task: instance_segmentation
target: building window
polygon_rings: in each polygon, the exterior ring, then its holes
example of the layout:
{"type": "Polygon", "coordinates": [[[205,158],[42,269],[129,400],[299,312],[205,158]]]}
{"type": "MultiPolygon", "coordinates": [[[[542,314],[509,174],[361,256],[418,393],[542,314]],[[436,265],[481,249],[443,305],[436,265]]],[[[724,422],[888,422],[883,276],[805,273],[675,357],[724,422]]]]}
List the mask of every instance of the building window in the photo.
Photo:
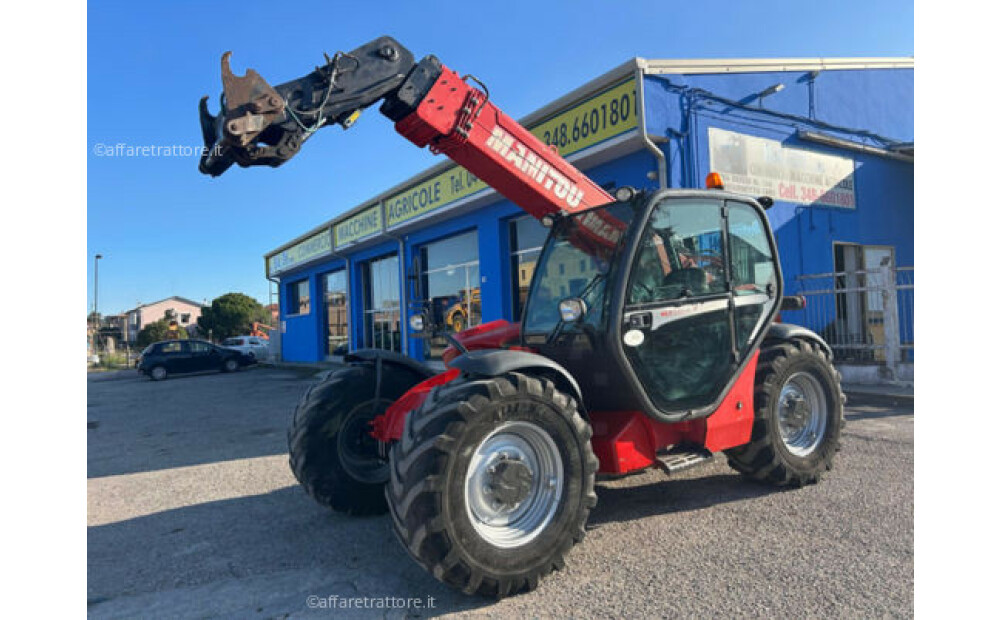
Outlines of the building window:
{"type": "Polygon", "coordinates": [[[184,324],[188,324],[190,321],[190,317],[191,317],[190,313],[184,313],[182,314],[181,315],[181,323],[184,324]]]}
{"type": "Polygon", "coordinates": [[[348,354],[348,309],[346,275],[346,271],[342,269],[325,275],[323,279],[324,285],[324,306],[326,317],[326,356],[342,356],[348,354]]]}
{"type": "MultiPolygon", "coordinates": [[[[428,305],[432,322],[450,332],[456,333],[482,322],[480,279],[478,253],[478,234],[473,231],[422,246],[419,251],[421,270],[421,293],[428,305]]],[[[448,342],[444,337],[424,340],[424,353],[426,358],[439,359],[448,342]]]]}
{"type": "Polygon", "coordinates": [[[288,290],[288,308],[287,313],[290,315],[299,315],[308,314],[310,310],[309,280],[307,279],[290,284],[288,290]]]}
{"type": "Polygon", "coordinates": [[[512,287],[512,294],[511,298],[513,303],[512,314],[514,321],[520,321],[531,280],[542,246],[547,235],[547,230],[534,218],[530,216],[523,216],[510,221],[510,235],[512,287]]]}
{"type": "Polygon", "coordinates": [[[364,294],[364,342],[366,347],[385,349],[401,352],[399,260],[397,254],[383,258],[372,260],[363,264],[365,289],[364,294]]]}

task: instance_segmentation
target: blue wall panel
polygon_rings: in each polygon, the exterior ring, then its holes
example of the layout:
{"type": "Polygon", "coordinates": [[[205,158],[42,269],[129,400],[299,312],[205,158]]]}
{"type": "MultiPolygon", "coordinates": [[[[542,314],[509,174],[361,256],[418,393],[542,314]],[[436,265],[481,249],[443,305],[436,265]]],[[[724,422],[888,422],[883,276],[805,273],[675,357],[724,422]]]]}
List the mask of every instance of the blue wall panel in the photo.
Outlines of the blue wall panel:
{"type": "MultiPolygon", "coordinates": [[[[913,164],[798,140],[796,130],[807,129],[882,147],[879,137],[902,142],[913,141],[913,70],[823,71],[813,81],[806,72],[774,72],[715,75],[655,76],[645,77],[647,130],[669,140],[660,144],[667,156],[669,187],[700,187],[709,169],[709,126],[780,141],[788,146],[854,158],[857,209],[839,209],[777,201],[768,214],[776,233],[788,292],[797,291],[797,275],[833,271],[833,242],[895,246],[898,265],[913,265],[913,164]],[[786,88],[758,102],[757,93],[779,82],[786,88]]],[[[505,199],[470,212],[404,235],[403,264],[407,274],[420,245],[472,230],[478,234],[483,321],[513,317],[508,222],[524,212],[505,199]]],[[[323,359],[322,274],[345,265],[339,258],[282,276],[281,317],[287,327],[283,339],[283,358],[290,361],[315,361],[323,359]],[[309,277],[312,309],[306,316],[287,316],[287,283],[309,277]]],[[[655,158],[646,150],[641,150],[584,171],[599,184],[612,183],[651,189],[657,187],[655,158]]],[[[352,349],[363,343],[362,261],[398,253],[398,241],[390,240],[351,255],[350,310],[352,349]]],[[[421,358],[423,346],[419,339],[410,338],[405,347],[410,355],[421,358]]],[[[407,289],[403,300],[414,298],[410,283],[404,277],[400,286],[407,289]]]]}
{"type": "Polygon", "coordinates": [[[331,260],[281,276],[279,316],[286,330],[281,336],[282,359],[289,361],[310,362],[322,360],[324,356],[324,348],[323,339],[325,335],[323,327],[325,309],[323,305],[323,276],[327,273],[344,267],[344,261],[339,259],[331,260]],[[304,279],[309,279],[310,299],[310,310],[308,314],[298,315],[289,315],[288,300],[289,287],[304,279]]]}

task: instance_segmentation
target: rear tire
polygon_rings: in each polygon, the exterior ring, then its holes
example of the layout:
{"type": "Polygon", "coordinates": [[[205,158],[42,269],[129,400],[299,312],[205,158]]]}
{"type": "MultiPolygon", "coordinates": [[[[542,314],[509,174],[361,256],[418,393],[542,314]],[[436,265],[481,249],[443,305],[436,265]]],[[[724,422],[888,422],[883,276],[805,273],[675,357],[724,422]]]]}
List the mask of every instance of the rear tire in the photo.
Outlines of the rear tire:
{"type": "Polygon", "coordinates": [[[799,486],[817,482],[823,473],[831,469],[835,453],[839,450],[845,398],[841,390],[839,372],[835,369],[829,356],[815,344],[802,340],[792,340],[762,347],[755,378],[755,418],[750,443],[726,451],[730,466],[750,478],[780,486],[799,486]]]}
{"type": "Polygon", "coordinates": [[[410,370],[390,364],[383,364],[379,399],[374,399],[376,371],[373,364],[358,364],[332,373],[324,380],[310,387],[298,403],[288,434],[290,466],[294,475],[309,495],[321,505],[352,515],[368,515],[385,513],[384,487],[389,477],[388,464],[378,456],[376,440],[369,435],[369,422],[422,378],[410,370]]]}
{"type": "Polygon", "coordinates": [[[594,487],[598,462],[590,447],[591,429],[578,412],[575,400],[555,389],[552,382],[514,372],[495,378],[460,379],[435,389],[420,408],[408,416],[401,441],[394,445],[390,454],[391,481],[385,488],[397,536],[413,558],[443,583],[469,593],[499,598],[535,588],[543,576],[563,567],[570,548],[584,538],[586,521],[597,500],[594,487]]]}
{"type": "Polygon", "coordinates": [[[233,359],[228,359],[224,361],[222,371],[229,373],[236,372],[239,368],[239,364],[237,360],[233,359]]]}

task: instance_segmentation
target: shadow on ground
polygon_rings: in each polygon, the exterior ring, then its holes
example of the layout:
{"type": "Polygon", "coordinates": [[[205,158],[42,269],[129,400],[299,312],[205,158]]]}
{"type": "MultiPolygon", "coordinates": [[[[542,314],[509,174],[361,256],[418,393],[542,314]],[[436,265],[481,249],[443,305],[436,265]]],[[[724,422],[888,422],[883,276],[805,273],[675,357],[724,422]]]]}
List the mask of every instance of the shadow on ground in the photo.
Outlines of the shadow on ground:
{"type": "MultiPolygon", "coordinates": [[[[647,517],[692,511],[728,503],[753,499],[787,490],[745,479],[735,472],[726,474],[687,478],[669,478],[663,473],[663,479],[639,485],[623,487],[612,487],[598,483],[598,504],[590,516],[589,527],[596,528],[607,523],[641,519],[647,517]]],[[[644,475],[644,479],[650,475],[659,475],[653,471],[644,475]]]]}
{"type": "MultiPolygon", "coordinates": [[[[88,528],[88,608],[93,616],[114,617],[150,613],[161,607],[170,615],[230,615],[257,609],[262,616],[318,612],[307,607],[308,597],[433,597],[436,607],[419,612],[425,617],[456,611],[474,610],[492,604],[491,600],[469,597],[443,586],[414,562],[396,540],[390,520],[385,516],[365,518],[347,517],[319,507],[296,485],[268,493],[200,504],[88,528]]],[[[620,488],[598,485],[599,502],[590,519],[591,529],[616,521],[638,520],[650,516],[684,512],[777,492],[772,488],[745,481],[735,474],[686,479],[670,479],[620,488]]],[[[373,610],[356,610],[359,617],[371,617],[373,610]]]]}
{"type": "Polygon", "coordinates": [[[314,380],[312,376],[292,371],[255,368],[229,374],[211,373],[172,377],[163,382],[153,382],[130,371],[123,371],[112,377],[88,377],[88,478],[143,472],[284,453],[287,449],[286,433],[289,420],[300,397],[314,380]]]}

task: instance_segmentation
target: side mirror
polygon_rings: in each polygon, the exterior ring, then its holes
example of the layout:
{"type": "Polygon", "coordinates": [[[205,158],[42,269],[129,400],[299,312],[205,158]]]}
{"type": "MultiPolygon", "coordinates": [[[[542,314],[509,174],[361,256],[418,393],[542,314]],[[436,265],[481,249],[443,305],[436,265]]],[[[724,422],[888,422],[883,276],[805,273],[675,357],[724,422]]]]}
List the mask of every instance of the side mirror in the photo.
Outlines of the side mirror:
{"type": "Polygon", "coordinates": [[[587,307],[585,302],[580,298],[567,298],[559,302],[559,310],[562,321],[566,323],[572,323],[581,319],[587,313],[587,307]]]}
{"type": "Polygon", "coordinates": [[[782,297],[780,308],[781,311],[803,310],[806,306],[806,298],[800,294],[795,296],[786,296],[782,297]]]}

